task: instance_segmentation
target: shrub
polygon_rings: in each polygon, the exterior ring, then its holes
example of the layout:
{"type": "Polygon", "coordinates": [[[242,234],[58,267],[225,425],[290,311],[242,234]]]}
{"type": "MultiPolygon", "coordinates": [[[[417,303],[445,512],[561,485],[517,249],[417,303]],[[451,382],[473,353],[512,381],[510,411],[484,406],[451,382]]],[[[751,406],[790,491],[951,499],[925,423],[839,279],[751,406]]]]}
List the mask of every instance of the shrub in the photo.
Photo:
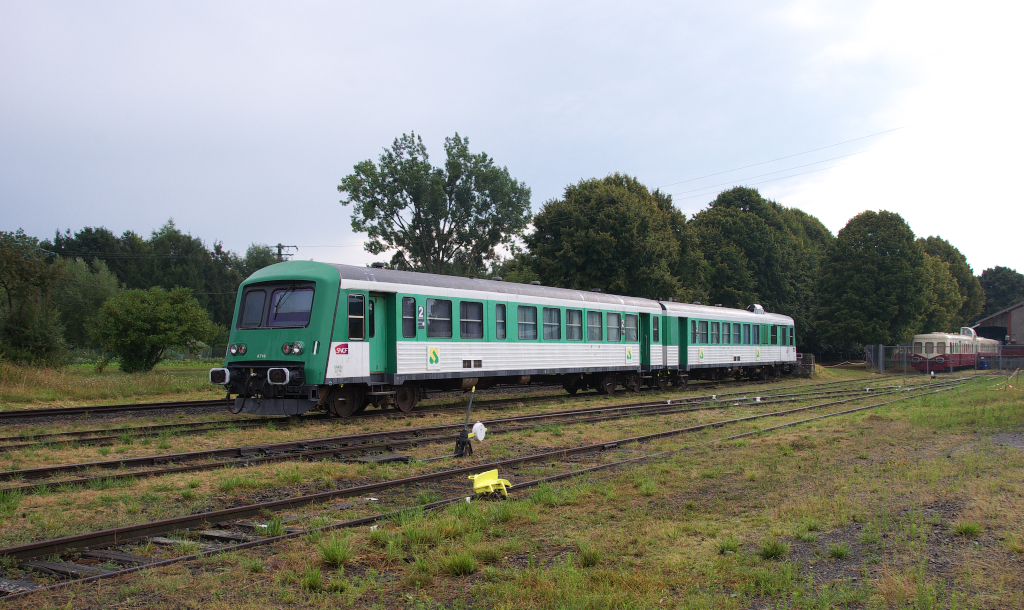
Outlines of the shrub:
{"type": "Polygon", "coordinates": [[[442,567],[443,571],[450,575],[457,576],[468,575],[476,570],[476,560],[472,553],[465,551],[459,551],[442,559],[442,567]]]}
{"type": "Polygon", "coordinates": [[[335,567],[340,567],[350,562],[355,557],[355,550],[348,536],[344,536],[337,534],[334,534],[322,540],[319,545],[319,553],[326,564],[335,567]]]}
{"type": "Polygon", "coordinates": [[[595,546],[589,543],[581,543],[577,545],[578,551],[578,559],[580,566],[586,568],[596,566],[601,560],[601,554],[599,549],[595,546]]]}
{"type": "Polygon", "coordinates": [[[716,546],[719,554],[725,554],[731,552],[736,553],[739,548],[739,543],[731,534],[721,538],[717,541],[716,546]]]}
{"type": "Polygon", "coordinates": [[[322,574],[319,568],[309,566],[306,569],[301,579],[301,587],[306,590],[311,591],[317,591],[322,589],[324,584],[322,574]]]}
{"type": "Polygon", "coordinates": [[[837,559],[843,559],[849,556],[850,552],[850,548],[846,542],[842,542],[831,545],[829,549],[829,557],[837,559]]]}
{"type": "Polygon", "coordinates": [[[121,370],[128,373],[149,371],[158,363],[167,348],[194,349],[203,342],[212,338],[216,330],[207,313],[193,296],[188,288],[178,288],[168,291],[160,287],[155,287],[148,290],[128,290],[111,297],[102,307],[99,316],[99,329],[97,335],[104,349],[117,356],[121,363],[121,370]]]}
{"type": "Polygon", "coordinates": [[[789,545],[781,541],[774,537],[768,537],[762,541],[758,554],[764,559],[769,560],[781,558],[789,553],[789,545]]]}
{"type": "Polygon", "coordinates": [[[967,521],[961,521],[954,525],[954,532],[959,535],[967,537],[977,537],[982,531],[981,525],[975,522],[967,521]]]}

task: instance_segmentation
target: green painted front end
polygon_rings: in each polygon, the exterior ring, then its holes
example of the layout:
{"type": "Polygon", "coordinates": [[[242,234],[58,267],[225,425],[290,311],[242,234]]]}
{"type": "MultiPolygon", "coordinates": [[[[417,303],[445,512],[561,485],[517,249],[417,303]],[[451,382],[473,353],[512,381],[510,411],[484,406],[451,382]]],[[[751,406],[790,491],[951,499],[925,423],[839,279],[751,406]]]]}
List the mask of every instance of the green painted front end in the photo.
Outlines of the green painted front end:
{"type": "Polygon", "coordinates": [[[308,261],[290,261],[269,266],[256,272],[243,282],[236,297],[235,311],[230,332],[229,343],[246,345],[246,354],[233,356],[228,352],[224,366],[265,366],[269,363],[303,364],[306,384],[324,384],[326,369],[340,285],[339,271],[331,265],[308,261]],[[315,283],[315,287],[309,324],[303,328],[269,328],[239,329],[238,324],[242,296],[246,287],[251,285],[276,282],[285,284],[296,281],[310,281],[315,283]],[[305,346],[302,355],[283,354],[282,348],[285,343],[293,343],[300,340],[305,346]]]}

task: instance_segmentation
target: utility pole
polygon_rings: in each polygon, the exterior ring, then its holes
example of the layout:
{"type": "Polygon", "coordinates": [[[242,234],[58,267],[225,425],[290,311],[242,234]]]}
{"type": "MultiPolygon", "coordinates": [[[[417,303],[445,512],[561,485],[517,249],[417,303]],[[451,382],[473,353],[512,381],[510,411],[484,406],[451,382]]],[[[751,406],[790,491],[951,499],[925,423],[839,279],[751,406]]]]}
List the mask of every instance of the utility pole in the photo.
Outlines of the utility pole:
{"type": "Polygon", "coordinates": [[[292,256],[292,253],[283,251],[286,249],[290,249],[292,248],[297,249],[297,246],[287,246],[280,243],[276,244],[277,252],[277,258],[278,262],[282,262],[286,259],[284,258],[292,256]]]}

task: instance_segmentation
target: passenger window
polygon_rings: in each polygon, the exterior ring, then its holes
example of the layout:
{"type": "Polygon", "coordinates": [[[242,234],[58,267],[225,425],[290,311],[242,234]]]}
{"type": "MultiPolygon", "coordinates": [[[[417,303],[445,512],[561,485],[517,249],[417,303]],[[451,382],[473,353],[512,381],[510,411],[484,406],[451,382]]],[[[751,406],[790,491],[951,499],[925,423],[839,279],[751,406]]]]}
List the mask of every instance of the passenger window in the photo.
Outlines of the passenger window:
{"type": "Polygon", "coordinates": [[[652,343],[660,343],[659,332],[659,317],[655,316],[652,319],[652,343]]]}
{"type": "Polygon", "coordinates": [[[945,354],[945,343],[943,342],[939,342],[937,343],[936,344],[936,352],[939,354],[945,354]]]}
{"type": "Polygon", "coordinates": [[[770,345],[778,345],[778,327],[773,324],[770,328],[770,345]]]}
{"type": "Polygon", "coordinates": [[[537,308],[528,306],[518,306],[518,338],[521,340],[537,340],[537,308]]]}
{"type": "Polygon", "coordinates": [[[708,344],[708,321],[701,321],[698,324],[699,344],[708,344]]]}
{"type": "Polygon", "coordinates": [[[691,338],[690,343],[695,344],[699,343],[698,324],[696,320],[691,320],[691,338]]]}
{"type": "Polygon", "coordinates": [[[731,340],[731,323],[722,323],[721,338],[721,343],[726,345],[730,344],[731,340]]]}
{"type": "Polygon", "coordinates": [[[615,313],[607,313],[607,341],[612,342],[618,342],[621,338],[621,314],[615,313]]]}
{"type": "Polygon", "coordinates": [[[914,353],[917,354],[922,354],[923,352],[923,344],[920,342],[915,342],[914,345],[914,353]]]}
{"type": "Polygon", "coordinates": [[[467,339],[483,339],[483,305],[479,302],[460,302],[460,338],[467,339]]]}
{"type": "Polygon", "coordinates": [[[789,329],[789,345],[791,346],[795,346],[795,330],[792,326],[789,329]]]}
{"type": "Polygon", "coordinates": [[[566,309],[566,339],[570,341],[581,341],[583,336],[582,327],[582,310],[566,309]]]}
{"type": "Polygon", "coordinates": [[[431,299],[427,299],[426,303],[427,307],[427,338],[451,338],[453,329],[452,318],[452,300],[431,299]]]}
{"type": "Polygon", "coordinates": [[[311,316],[312,303],[314,292],[313,288],[289,288],[274,290],[271,295],[267,323],[267,327],[288,327],[295,328],[307,326],[311,316]]]}
{"type": "Polygon", "coordinates": [[[732,344],[736,345],[740,345],[742,341],[741,337],[741,333],[742,325],[738,323],[732,323],[733,331],[733,337],[732,344]]]}
{"type": "Polygon", "coordinates": [[[752,343],[755,345],[760,345],[761,342],[760,325],[754,324],[752,327],[752,343]]]}
{"type": "Polygon", "coordinates": [[[933,354],[934,352],[934,344],[931,342],[926,342],[925,345],[925,353],[928,354],[933,354]]]}
{"type": "Polygon", "coordinates": [[[633,314],[625,314],[625,339],[629,342],[634,342],[638,341],[638,316],[633,314]]]}
{"type": "Polygon", "coordinates": [[[364,330],[364,296],[360,294],[350,294],[348,298],[349,339],[355,341],[365,339],[364,330]]]}
{"type": "Polygon", "coordinates": [[[743,324],[742,328],[743,338],[742,343],[746,345],[751,345],[751,324],[743,324]]]}
{"type": "Polygon", "coordinates": [[[711,330],[710,335],[710,344],[714,345],[719,344],[720,340],[720,322],[711,322],[710,326],[711,330]]]}
{"type": "Polygon", "coordinates": [[[587,341],[603,341],[603,327],[602,312],[598,311],[587,311],[587,341]]]}
{"type": "Polygon", "coordinates": [[[557,308],[543,308],[543,336],[544,340],[561,340],[561,310],[557,308]]]}
{"type": "Polygon", "coordinates": [[[506,339],[506,306],[503,304],[497,304],[495,309],[496,311],[496,339],[500,339],[502,340],[506,339]]]}
{"type": "Polygon", "coordinates": [[[263,319],[264,307],[266,299],[266,292],[263,290],[253,290],[246,293],[243,303],[242,312],[239,323],[239,328],[256,328],[260,326],[263,319]]]}
{"type": "Polygon", "coordinates": [[[405,297],[402,301],[402,326],[404,338],[412,338],[416,336],[416,300],[411,297],[405,297]]]}

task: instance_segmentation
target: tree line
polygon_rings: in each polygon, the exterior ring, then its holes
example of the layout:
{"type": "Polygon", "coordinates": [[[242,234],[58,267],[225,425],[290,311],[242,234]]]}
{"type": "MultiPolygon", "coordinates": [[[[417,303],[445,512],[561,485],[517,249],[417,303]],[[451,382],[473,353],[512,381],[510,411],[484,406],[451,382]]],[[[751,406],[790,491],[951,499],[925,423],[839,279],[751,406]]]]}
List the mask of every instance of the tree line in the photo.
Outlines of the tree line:
{"type": "Polygon", "coordinates": [[[208,248],[200,239],[182,232],[170,221],[145,238],[129,230],[119,236],[103,227],[86,227],[72,234],[69,230],[42,241],[21,231],[0,232],[0,355],[10,360],[41,364],[60,364],[67,361],[73,348],[103,348],[120,359],[122,370],[149,370],[169,347],[185,348],[226,342],[238,285],[256,270],[278,261],[268,246],[253,243],[243,256],[224,249],[218,241],[208,248]]]}
{"type": "Polygon", "coordinates": [[[959,249],[939,236],[917,237],[899,213],[866,211],[852,218],[835,236],[816,217],[763,198],[756,189],[737,187],[722,192],[703,210],[689,218],[674,206],[671,196],[620,172],[567,185],[561,197],[546,201],[535,215],[530,215],[530,190],[484,153],[471,154],[467,137],[446,138],[444,166],[433,167],[419,135],[402,135],[374,161],[365,159],[340,181],[341,204],[352,207],[352,228],[371,237],[365,249],[372,253],[393,252],[388,267],[475,277],[501,276],[506,281],[540,281],[543,285],[744,308],[753,303],[793,317],[799,330],[801,350],[836,356],[858,352],[864,344],[905,342],[918,332],[951,331],[1024,299],[1024,275],[1005,267],[993,267],[976,276],[959,249]]]}
{"type": "MultiPolygon", "coordinates": [[[[865,344],[905,342],[918,331],[949,331],[1024,300],[1024,275],[1000,265],[975,276],[963,253],[940,236],[916,237],[902,216],[888,211],[866,211],[852,218],[835,236],[814,216],[763,198],[756,189],[737,187],[721,192],[706,208],[689,218],[674,205],[671,196],[620,173],[578,181],[531,213],[531,190],[485,153],[470,153],[468,139],[457,134],[445,140],[445,164],[433,166],[421,138],[414,133],[401,136],[376,160],[360,161],[338,186],[356,232],[367,234],[366,251],[377,254],[391,251],[390,268],[475,277],[502,276],[506,282],[540,281],[543,285],[743,308],[754,303],[795,318],[800,350],[832,355],[855,353],[865,344]]],[[[118,235],[101,226],[68,231],[42,241],[21,231],[0,232],[0,356],[17,361],[60,364],[72,348],[102,347],[119,356],[124,370],[148,370],[167,347],[226,342],[239,283],[258,269],[278,261],[268,245],[252,244],[243,256],[182,232],[170,221],[146,237],[131,231],[118,235]]]]}

